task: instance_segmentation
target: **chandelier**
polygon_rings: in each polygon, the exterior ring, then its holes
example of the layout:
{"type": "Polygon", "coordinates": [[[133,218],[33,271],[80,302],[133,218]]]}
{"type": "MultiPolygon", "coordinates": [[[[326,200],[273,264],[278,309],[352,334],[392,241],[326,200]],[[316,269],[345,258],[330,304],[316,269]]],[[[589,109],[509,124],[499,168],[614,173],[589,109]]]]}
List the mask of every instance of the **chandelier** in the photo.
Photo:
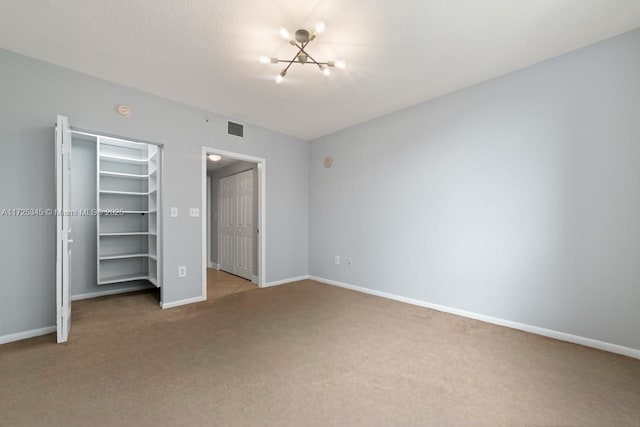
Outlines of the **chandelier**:
{"type": "Polygon", "coordinates": [[[314,31],[310,32],[305,29],[298,29],[295,33],[294,39],[286,28],[280,28],[280,36],[290,44],[298,49],[298,50],[291,60],[285,60],[273,57],[270,58],[265,56],[260,57],[260,62],[265,63],[270,63],[274,64],[283,63],[287,64],[276,77],[275,80],[278,84],[282,82],[290,67],[295,63],[303,65],[308,63],[313,64],[318,67],[321,72],[326,76],[331,76],[331,68],[337,67],[342,69],[346,67],[346,63],[342,60],[319,62],[307,52],[306,48],[316,37],[324,32],[325,26],[324,22],[319,22],[315,27],[314,31]]]}

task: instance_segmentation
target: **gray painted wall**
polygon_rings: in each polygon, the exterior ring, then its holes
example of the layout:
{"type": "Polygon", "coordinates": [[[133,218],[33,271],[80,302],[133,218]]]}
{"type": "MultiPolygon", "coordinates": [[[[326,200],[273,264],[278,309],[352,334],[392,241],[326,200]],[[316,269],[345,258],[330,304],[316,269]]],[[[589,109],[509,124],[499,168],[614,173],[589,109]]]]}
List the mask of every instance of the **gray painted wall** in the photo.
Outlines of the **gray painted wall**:
{"type": "MultiPolygon", "coordinates": [[[[57,114],[66,115],[74,127],[164,144],[164,283],[163,298],[166,303],[196,297],[201,294],[201,243],[203,232],[200,218],[189,218],[188,208],[201,206],[201,145],[266,158],[267,219],[266,242],[266,281],[274,281],[306,274],[308,269],[308,165],[309,143],[246,123],[244,139],[226,135],[227,118],[0,49],[0,134],[3,151],[0,157],[0,209],[13,208],[55,208],[55,197],[53,129],[57,114]],[[129,104],[134,112],[130,118],[122,118],[114,111],[118,104],[129,104]],[[169,206],[179,206],[180,218],[169,218],[169,206]],[[188,277],[177,278],[178,265],[187,265],[188,277]]],[[[0,312],[0,336],[55,325],[55,217],[11,217],[1,216],[0,221],[1,248],[0,267],[0,300],[5,306],[0,312]]]]}
{"type": "Polygon", "coordinates": [[[314,141],[310,157],[310,274],[359,286],[639,349],[640,297],[640,34],[638,30],[314,141]],[[334,166],[328,169],[321,166],[324,155],[334,156],[334,166]],[[334,253],[343,256],[341,265],[333,265],[334,253]],[[344,263],[346,256],[354,259],[351,268],[344,263]]]}
{"type": "MultiPolygon", "coordinates": [[[[211,254],[210,261],[216,264],[218,263],[218,229],[217,224],[219,179],[250,170],[253,170],[253,185],[254,191],[253,196],[253,205],[254,209],[253,216],[253,220],[257,227],[259,223],[258,212],[259,214],[259,198],[258,171],[257,164],[244,161],[237,161],[219,169],[207,173],[212,178],[211,185],[211,210],[213,214],[212,219],[212,226],[210,231],[211,237],[211,254]]],[[[258,248],[257,235],[254,235],[253,261],[253,275],[258,275],[258,248]]]]}

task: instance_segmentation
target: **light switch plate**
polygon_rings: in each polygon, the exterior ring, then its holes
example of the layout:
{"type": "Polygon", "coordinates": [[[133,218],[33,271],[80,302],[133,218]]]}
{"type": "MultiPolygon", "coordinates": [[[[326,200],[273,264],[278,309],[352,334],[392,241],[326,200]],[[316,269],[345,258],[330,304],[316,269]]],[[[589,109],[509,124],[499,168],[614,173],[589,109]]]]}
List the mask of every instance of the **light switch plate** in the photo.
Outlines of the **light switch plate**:
{"type": "Polygon", "coordinates": [[[178,207],[171,207],[170,212],[170,216],[173,217],[178,217],[178,207]]]}
{"type": "Polygon", "coordinates": [[[199,208],[190,208],[190,217],[199,217],[199,208]]]}

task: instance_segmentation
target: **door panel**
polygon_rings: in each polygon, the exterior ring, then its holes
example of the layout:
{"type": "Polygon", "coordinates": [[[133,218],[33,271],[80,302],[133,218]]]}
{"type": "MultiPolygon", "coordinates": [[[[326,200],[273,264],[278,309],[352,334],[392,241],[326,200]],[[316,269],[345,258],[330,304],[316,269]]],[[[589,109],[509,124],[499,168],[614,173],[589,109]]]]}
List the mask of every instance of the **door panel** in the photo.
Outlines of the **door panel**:
{"type": "Polygon", "coordinates": [[[253,249],[254,235],[253,214],[253,171],[250,170],[234,176],[237,182],[236,189],[237,193],[235,198],[237,209],[235,228],[237,245],[236,274],[249,280],[252,280],[253,264],[253,249]]]}
{"type": "Polygon", "coordinates": [[[219,213],[219,227],[218,231],[219,245],[219,257],[220,269],[230,273],[235,274],[234,262],[233,235],[233,177],[221,178],[219,184],[219,201],[218,205],[219,213]]]}

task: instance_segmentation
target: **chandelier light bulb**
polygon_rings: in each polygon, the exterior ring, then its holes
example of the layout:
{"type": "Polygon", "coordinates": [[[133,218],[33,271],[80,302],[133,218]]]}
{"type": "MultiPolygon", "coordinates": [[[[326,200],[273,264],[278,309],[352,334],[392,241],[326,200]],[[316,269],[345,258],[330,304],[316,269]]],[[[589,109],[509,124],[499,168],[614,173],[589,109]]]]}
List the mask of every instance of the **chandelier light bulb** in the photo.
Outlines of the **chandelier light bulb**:
{"type": "Polygon", "coordinates": [[[325,76],[329,76],[331,75],[331,71],[330,68],[326,67],[323,69],[323,73],[325,76]]]}
{"type": "Polygon", "coordinates": [[[291,39],[289,31],[285,28],[284,27],[280,29],[280,34],[282,38],[286,40],[290,40],[291,39]]]}
{"type": "Polygon", "coordinates": [[[259,59],[260,62],[264,64],[268,63],[270,62],[270,58],[269,58],[265,56],[260,56],[259,59]]]}
{"type": "Polygon", "coordinates": [[[283,81],[283,76],[279,74],[278,74],[275,79],[275,81],[278,85],[279,84],[283,81]]]}
{"type": "Polygon", "coordinates": [[[325,23],[321,21],[316,24],[315,29],[316,34],[321,34],[324,32],[325,28],[325,23]]]}
{"type": "Polygon", "coordinates": [[[339,61],[335,61],[335,67],[342,69],[346,68],[346,64],[345,61],[341,60],[337,60],[339,61]]]}

